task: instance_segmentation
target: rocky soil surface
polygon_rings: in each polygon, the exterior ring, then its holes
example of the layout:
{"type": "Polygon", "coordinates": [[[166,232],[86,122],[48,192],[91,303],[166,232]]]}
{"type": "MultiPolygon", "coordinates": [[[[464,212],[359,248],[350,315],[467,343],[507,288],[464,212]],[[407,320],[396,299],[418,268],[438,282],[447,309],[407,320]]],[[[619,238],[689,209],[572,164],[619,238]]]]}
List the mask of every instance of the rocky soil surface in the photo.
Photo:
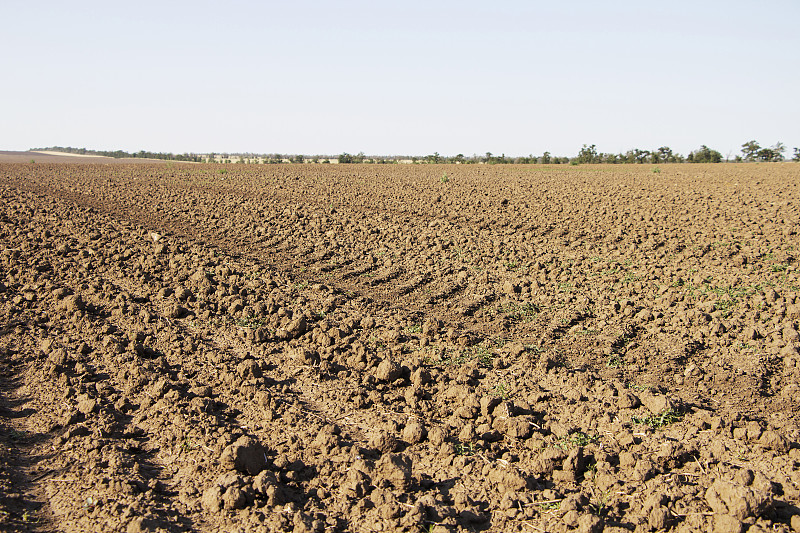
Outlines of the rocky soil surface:
{"type": "Polygon", "coordinates": [[[505,532],[800,531],[800,281],[798,274],[800,214],[800,164],[665,165],[612,167],[337,165],[101,165],[0,164],[0,529],[7,531],[501,531],[505,532]]]}

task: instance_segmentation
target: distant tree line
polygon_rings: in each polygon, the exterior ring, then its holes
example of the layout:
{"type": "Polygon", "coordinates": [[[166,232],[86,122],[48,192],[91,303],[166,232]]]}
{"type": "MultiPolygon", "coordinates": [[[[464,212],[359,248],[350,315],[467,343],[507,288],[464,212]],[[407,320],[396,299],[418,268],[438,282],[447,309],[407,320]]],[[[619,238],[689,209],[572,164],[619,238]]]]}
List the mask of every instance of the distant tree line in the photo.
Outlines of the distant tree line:
{"type": "Polygon", "coordinates": [[[697,150],[691,152],[686,156],[674,152],[670,147],[664,146],[651,150],[636,148],[620,154],[598,152],[595,144],[589,145],[584,144],[577,156],[573,161],[578,163],[635,164],[684,163],[720,163],[723,159],[721,153],[704,145],[697,150]]]}
{"type": "MultiPolygon", "coordinates": [[[[723,161],[723,157],[720,152],[703,145],[698,149],[691,152],[685,157],[672,151],[669,147],[663,146],[654,150],[632,149],[623,154],[613,154],[599,153],[596,149],[596,145],[584,145],[572,162],[583,163],[649,163],[653,164],[664,163],[719,163],[723,161]]],[[[778,162],[786,160],[783,154],[786,150],[785,144],[779,142],[770,147],[762,147],[756,140],[746,142],[742,146],[742,155],[735,157],[734,162],[778,162]]],[[[793,161],[800,161],[800,149],[794,147],[793,161]]]]}
{"type": "Polygon", "coordinates": [[[142,158],[181,161],[202,162],[203,158],[200,155],[187,153],[183,154],[177,154],[158,152],[151,152],[142,150],[134,153],[130,153],[120,150],[110,151],[92,150],[84,148],[62,147],[55,146],[43,148],[34,148],[30,151],[51,151],[69,153],[84,155],[95,155],[116,158],[142,158]]]}
{"type": "MultiPolygon", "coordinates": [[[[675,152],[669,146],[662,146],[656,149],[645,149],[635,148],[622,153],[599,153],[595,144],[588,145],[584,144],[575,158],[555,156],[546,151],[540,156],[533,155],[509,157],[504,154],[498,155],[487,152],[483,155],[466,156],[460,153],[454,156],[443,156],[437,152],[424,156],[368,156],[361,152],[354,154],[344,152],[337,156],[270,153],[266,154],[243,153],[237,154],[178,154],[142,151],[130,153],[121,150],[111,151],[90,150],[85,148],[59,147],[37,148],[30,150],[41,151],[54,151],[86,155],[99,155],[116,158],[143,158],[198,162],[247,163],[277,164],[284,163],[328,163],[334,160],[344,164],[395,164],[401,162],[421,164],[541,164],[549,165],[564,164],[651,164],[674,163],[720,163],[724,159],[720,152],[704,145],[685,156],[675,152]]],[[[775,162],[784,161],[785,144],[778,142],[770,147],[762,147],[757,141],[753,140],[742,144],[742,156],[736,155],[734,162],[775,162]]],[[[800,161],[800,149],[794,147],[792,161],[800,161]]]]}
{"type": "MultiPolygon", "coordinates": [[[[527,156],[508,157],[504,154],[495,155],[487,151],[484,156],[474,155],[470,157],[459,154],[449,157],[441,155],[437,152],[423,157],[413,156],[405,158],[398,156],[386,159],[368,158],[362,152],[357,155],[345,153],[338,156],[338,163],[351,163],[398,162],[398,160],[409,159],[414,163],[427,164],[452,163],[461,164],[634,164],[691,163],[721,163],[724,159],[720,152],[704,145],[685,156],[675,152],[668,145],[651,150],[635,148],[619,154],[599,152],[595,144],[588,145],[584,144],[578,154],[574,158],[553,156],[550,152],[545,152],[540,156],[531,155],[527,156]]],[[[755,140],[742,145],[744,157],[737,155],[735,161],[783,161],[784,145],[780,142],[769,148],[761,148],[755,140]]],[[[800,149],[795,148],[793,160],[800,161],[800,149]]]]}
{"type": "Polygon", "coordinates": [[[346,153],[340,154],[337,158],[338,163],[351,163],[349,164],[366,163],[392,164],[409,161],[416,164],[538,164],[565,164],[571,162],[569,157],[556,157],[547,152],[540,156],[526,156],[508,157],[504,154],[499,156],[494,155],[490,152],[486,152],[485,156],[474,155],[470,156],[459,154],[452,156],[443,156],[437,152],[424,156],[365,156],[363,151],[356,155],[346,153]]]}

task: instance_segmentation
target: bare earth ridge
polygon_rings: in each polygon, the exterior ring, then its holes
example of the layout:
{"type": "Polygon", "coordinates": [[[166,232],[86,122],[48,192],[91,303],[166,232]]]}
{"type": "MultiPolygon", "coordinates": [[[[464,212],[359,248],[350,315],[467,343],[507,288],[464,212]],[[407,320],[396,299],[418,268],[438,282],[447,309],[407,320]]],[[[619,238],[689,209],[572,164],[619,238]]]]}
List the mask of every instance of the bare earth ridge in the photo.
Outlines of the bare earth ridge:
{"type": "Polygon", "coordinates": [[[46,163],[0,163],[0,531],[582,531],[800,531],[800,363],[798,251],[800,164],[757,164],[629,166],[203,165],[46,163]]]}

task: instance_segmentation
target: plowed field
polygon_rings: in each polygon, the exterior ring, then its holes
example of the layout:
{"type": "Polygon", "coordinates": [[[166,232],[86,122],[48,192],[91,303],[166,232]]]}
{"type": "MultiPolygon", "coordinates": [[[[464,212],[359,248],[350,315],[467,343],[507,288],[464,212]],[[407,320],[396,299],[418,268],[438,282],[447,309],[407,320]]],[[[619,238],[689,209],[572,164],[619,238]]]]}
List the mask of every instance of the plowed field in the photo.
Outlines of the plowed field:
{"type": "Polygon", "coordinates": [[[240,165],[4,164],[0,165],[0,529],[10,531],[549,531],[800,531],[800,278],[800,164],[632,166],[240,165]]]}

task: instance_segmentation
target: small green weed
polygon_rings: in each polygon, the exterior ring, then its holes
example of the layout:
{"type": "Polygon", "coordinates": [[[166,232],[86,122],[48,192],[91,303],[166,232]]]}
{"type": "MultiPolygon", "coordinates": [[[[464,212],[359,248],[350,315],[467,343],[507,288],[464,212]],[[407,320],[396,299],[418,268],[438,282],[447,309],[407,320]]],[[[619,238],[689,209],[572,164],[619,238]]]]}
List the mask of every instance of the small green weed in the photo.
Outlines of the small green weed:
{"type": "Polygon", "coordinates": [[[527,322],[533,320],[540,311],[539,307],[535,304],[531,302],[526,302],[521,304],[513,302],[501,307],[500,312],[504,313],[506,317],[512,320],[519,320],[527,322]]]}
{"type": "Polygon", "coordinates": [[[605,365],[609,368],[619,368],[625,366],[626,362],[622,356],[615,353],[610,356],[605,365]]]}
{"type": "MultiPolygon", "coordinates": [[[[491,367],[494,356],[494,354],[489,347],[482,345],[478,345],[459,350],[452,350],[443,349],[432,356],[424,358],[430,364],[451,367],[456,367],[464,365],[466,363],[477,359],[480,365],[484,367],[491,367]]],[[[438,348],[432,347],[433,351],[437,352],[438,348]]]]}
{"type": "Polygon", "coordinates": [[[637,281],[638,281],[639,277],[632,273],[629,273],[625,275],[625,276],[621,281],[624,283],[631,283],[637,281]]]}
{"type": "Polygon", "coordinates": [[[541,511],[545,511],[560,510],[561,500],[557,501],[551,501],[542,502],[537,504],[541,511]]]}
{"type": "Polygon", "coordinates": [[[449,182],[449,178],[445,172],[440,178],[440,183],[447,183],[449,182]]]}
{"type": "Polygon", "coordinates": [[[723,316],[727,317],[731,314],[736,303],[734,300],[726,299],[718,300],[715,304],[715,310],[723,311],[723,316]]]}
{"type": "Polygon", "coordinates": [[[635,424],[648,426],[653,429],[659,429],[682,419],[684,414],[674,409],[666,409],[660,413],[641,417],[632,416],[632,423],[635,424]]]}
{"type": "Polygon", "coordinates": [[[661,172],[661,169],[657,166],[656,166],[652,168],[652,173],[657,174],[661,172]]]}
{"type": "Polygon", "coordinates": [[[487,367],[491,367],[494,356],[493,352],[487,347],[482,345],[478,345],[473,347],[466,352],[470,354],[471,358],[477,358],[482,366],[487,367]]]}
{"type": "Polygon", "coordinates": [[[466,257],[466,253],[463,249],[459,248],[454,248],[451,253],[452,256],[456,259],[461,260],[468,263],[471,262],[471,258],[466,257]]]}
{"type": "Polygon", "coordinates": [[[189,438],[190,437],[185,437],[182,442],[181,445],[181,450],[185,453],[187,453],[197,447],[196,446],[189,438]]]}
{"type": "Polygon", "coordinates": [[[610,509],[609,501],[610,503],[611,494],[610,489],[602,493],[599,498],[595,497],[591,503],[587,506],[590,511],[594,514],[599,515],[603,515],[607,514],[610,509]]]}
{"type": "Polygon", "coordinates": [[[537,355],[544,353],[545,349],[541,346],[539,346],[535,344],[526,344],[522,346],[524,347],[526,352],[529,352],[534,353],[537,355]]]}
{"type": "Polygon", "coordinates": [[[456,455],[465,456],[469,456],[474,455],[477,451],[475,444],[473,442],[465,443],[460,442],[455,445],[455,449],[456,455]]]}
{"type": "Polygon", "coordinates": [[[492,396],[498,397],[504,400],[508,399],[509,393],[507,386],[505,382],[502,382],[497,384],[492,392],[492,396]]]}
{"type": "Polygon", "coordinates": [[[375,350],[379,352],[385,350],[386,346],[384,342],[380,341],[374,336],[370,336],[367,342],[370,346],[374,346],[375,350]]]}
{"type": "Polygon", "coordinates": [[[576,431],[559,439],[555,444],[555,446],[564,450],[579,446],[583,447],[598,441],[598,436],[594,435],[589,435],[580,431],[576,431]]]}
{"type": "Polygon", "coordinates": [[[589,478],[593,480],[596,478],[597,472],[597,463],[593,461],[586,465],[586,474],[583,476],[589,478]]]}
{"type": "Polygon", "coordinates": [[[90,512],[94,510],[94,508],[98,505],[99,501],[95,498],[91,496],[89,496],[84,500],[83,507],[83,508],[90,512]]]}
{"type": "Polygon", "coordinates": [[[653,388],[652,387],[645,385],[640,385],[633,383],[629,381],[624,382],[624,387],[628,389],[641,392],[645,391],[649,391],[653,388]]]}
{"type": "Polygon", "coordinates": [[[260,318],[252,316],[241,318],[235,320],[235,324],[237,327],[253,329],[257,329],[264,325],[265,321],[260,318]]]}

